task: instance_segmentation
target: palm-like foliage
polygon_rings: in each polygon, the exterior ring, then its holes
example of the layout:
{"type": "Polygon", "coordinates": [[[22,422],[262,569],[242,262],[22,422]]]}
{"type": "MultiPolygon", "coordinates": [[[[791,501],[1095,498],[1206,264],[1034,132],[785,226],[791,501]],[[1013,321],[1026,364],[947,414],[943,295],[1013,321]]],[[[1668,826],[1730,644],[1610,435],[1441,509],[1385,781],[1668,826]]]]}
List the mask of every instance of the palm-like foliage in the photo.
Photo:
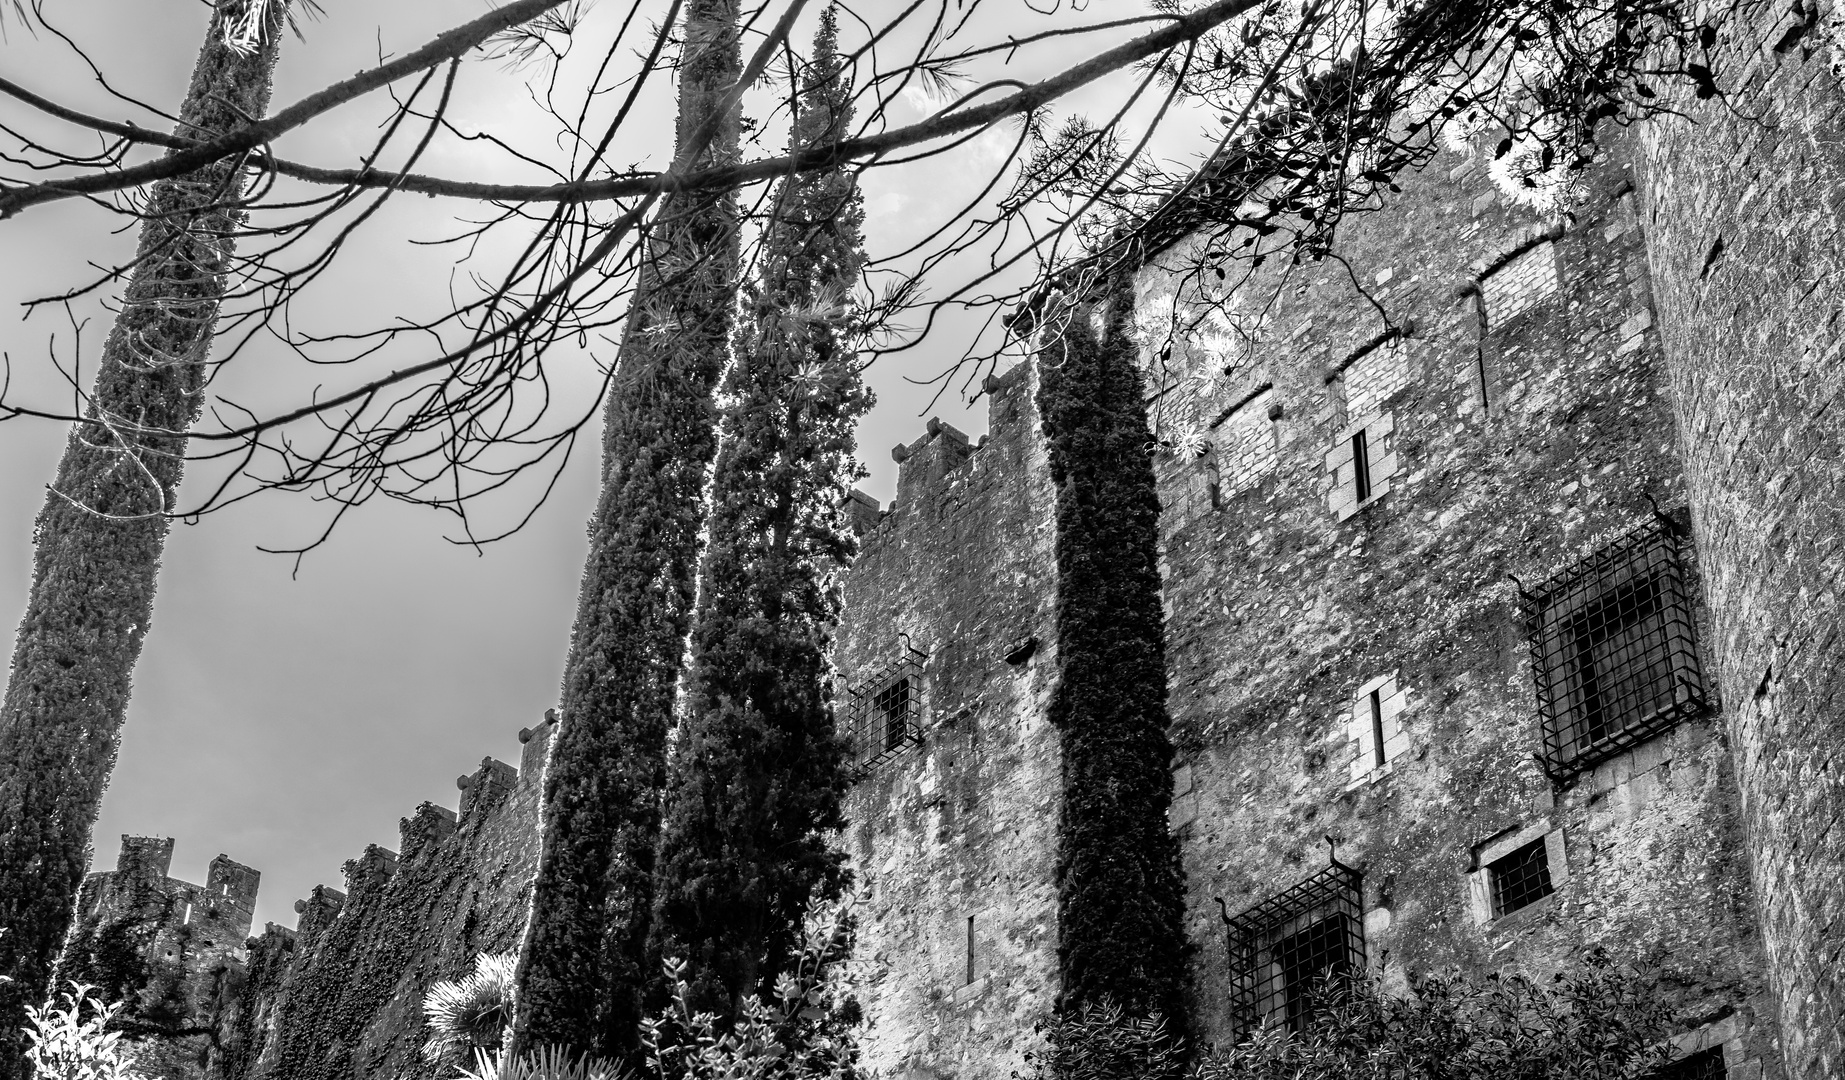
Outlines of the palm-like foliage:
{"type": "Polygon", "coordinates": [[[425,996],[423,1005],[430,1036],[424,1047],[424,1058],[433,1063],[463,1061],[470,1053],[485,1054],[500,1047],[513,1017],[514,980],[517,961],[516,953],[482,954],[476,956],[473,971],[462,978],[435,983],[425,996]]]}

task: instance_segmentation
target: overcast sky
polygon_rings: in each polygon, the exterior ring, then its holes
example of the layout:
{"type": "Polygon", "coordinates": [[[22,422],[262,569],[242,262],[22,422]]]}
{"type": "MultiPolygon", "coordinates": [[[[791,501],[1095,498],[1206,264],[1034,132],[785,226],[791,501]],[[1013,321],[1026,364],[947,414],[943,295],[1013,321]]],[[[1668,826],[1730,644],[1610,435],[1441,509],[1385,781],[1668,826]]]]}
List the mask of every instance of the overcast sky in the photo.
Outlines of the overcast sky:
{"type": "MultiPolygon", "coordinates": [[[[488,755],[517,761],[516,732],[555,704],[585,551],[584,524],[594,500],[595,454],[580,451],[549,500],[520,535],[478,551],[448,543],[450,523],[428,511],[379,503],[351,516],[291,579],[292,561],[257,549],[300,541],[324,512],[298,496],[268,496],[174,530],[167,544],[154,621],[139,667],[117,767],[95,833],[95,866],[112,867],[121,833],[175,836],[174,876],[201,882],[207,862],[220,851],[263,872],[257,919],[294,925],[293,902],[318,882],[342,886],[340,865],[371,843],[397,847],[397,822],[424,799],[455,806],[455,780],[488,755]]],[[[110,220],[72,200],[0,223],[0,340],[14,367],[15,392],[56,393],[45,364],[55,338],[59,356],[69,356],[70,325],[49,311],[21,320],[19,302],[82,279],[85,264],[122,256],[133,234],[109,235],[110,220]]],[[[177,109],[209,12],[198,0],[63,0],[51,8],[124,93],[177,109]]],[[[402,53],[485,6],[478,2],[322,0],[328,15],[284,46],[274,103],[279,106],[374,62],[379,52],[402,53]]],[[[441,289],[453,259],[405,240],[437,231],[458,207],[422,199],[343,265],[337,285],[316,298],[322,310],[376,319],[441,289]]],[[[927,415],[939,415],[975,436],[984,431],[984,411],[904,380],[934,374],[965,347],[967,334],[951,326],[903,360],[879,363],[869,376],[880,400],[859,431],[869,491],[888,503],[895,483],[889,447],[917,436],[927,415]]],[[[62,428],[39,422],[0,423],[0,620],[10,646],[29,583],[31,528],[65,437],[62,428]]],[[[989,138],[923,168],[877,174],[867,183],[868,237],[874,252],[908,239],[919,222],[939,218],[1001,145],[989,138]]],[[[0,47],[0,68],[9,78],[108,115],[151,121],[107,96],[56,38],[23,34],[15,23],[0,47]]],[[[347,108],[283,147],[288,156],[349,167],[372,132],[378,113],[362,105],[347,108]]],[[[459,115],[505,124],[529,106],[517,75],[475,63],[462,79],[459,115]]],[[[234,386],[259,396],[274,376],[260,350],[239,360],[234,386]]],[[[670,146],[670,100],[651,110],[653,147],[634,149],[634,160],[670,146]]],[[[1063,18],[1096,21],[1120,12],[1035,14],[1019,7],[1005,13],[1024,28],[1063,18]]],[[[92,308],[82,353],[92,363],[108,318],[92,308]]],[[[456,152],[427,163],[429,171],[463,175],[474,163],[456,152]]],[[[0,123],[20,122],[20,108],[0,102],[0,123]]],[[[1068,50],[1041,57],[1060,66],[1082,58],[1068,50]]]]}

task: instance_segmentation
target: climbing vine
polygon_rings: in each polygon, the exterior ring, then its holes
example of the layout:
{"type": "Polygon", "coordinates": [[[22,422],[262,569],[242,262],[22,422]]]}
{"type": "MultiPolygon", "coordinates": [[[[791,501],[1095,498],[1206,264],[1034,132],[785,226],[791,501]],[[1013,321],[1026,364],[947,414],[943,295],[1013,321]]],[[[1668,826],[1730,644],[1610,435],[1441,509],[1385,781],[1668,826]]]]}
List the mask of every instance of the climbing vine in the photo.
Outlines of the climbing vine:
{"type": "Polygon", "coordinates": [[[1183,1043],[1189,949],[1183,928],[1184,886],[1178,845],[1168,826],[1171,786],[1166,672],[1157,546],[1158,506],[1135,337],[1132,282],[1122,277],[1096,298],[1068,297],[1046,307],[1041,333],[1039,407],[1046,426],[1056,505],[1058,679],[1049,714],[1061,737],[1063,796],[1056,866],[1059,914],[1060,1010],[1070,1012],[1091,1003],[1112,1002],[1133,1016],[1162,1016],[1175,1041],[1183,1043]]]}

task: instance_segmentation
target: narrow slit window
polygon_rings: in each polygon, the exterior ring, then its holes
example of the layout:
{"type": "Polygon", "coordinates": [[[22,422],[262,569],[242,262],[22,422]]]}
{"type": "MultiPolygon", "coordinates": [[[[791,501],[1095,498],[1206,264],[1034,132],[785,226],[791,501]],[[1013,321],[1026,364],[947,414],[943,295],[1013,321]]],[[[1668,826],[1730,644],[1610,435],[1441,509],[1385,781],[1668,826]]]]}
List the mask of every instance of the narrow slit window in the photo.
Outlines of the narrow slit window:
{"type": "Polygon", "coordinates": [[[974,915],[968,915],[966,922],[965,972],[964,983],[971,984],[974,980],[975,956],[975,919],[974,915]]]}
{"type": "Polygon", "coordinates": [[[1372,490],[1370,475],[1370,465],[1366,433],[1363,429],[1353,432],[1351,439],[1351,446],[1353,461],[1353,471],[1356,499],[1361,503],[1370,498],[1372,490]]]}
{"type": "Polygon", "coordinates": [[[1386,763],[1385,737],[1381,697],[1381,687],[1372,689],[1368,696],[1368,706],[1370,712],[1375,765],[1380,767],[1386,763]]]}
{"type": "Polygon", "coordinates": [[[1491,886],[1492,914],[1497,918],[1524,908],[1555,891],[1549,869],[1545,837],[1541,836],[1489,864],[1488,871],[1491,886]]]}

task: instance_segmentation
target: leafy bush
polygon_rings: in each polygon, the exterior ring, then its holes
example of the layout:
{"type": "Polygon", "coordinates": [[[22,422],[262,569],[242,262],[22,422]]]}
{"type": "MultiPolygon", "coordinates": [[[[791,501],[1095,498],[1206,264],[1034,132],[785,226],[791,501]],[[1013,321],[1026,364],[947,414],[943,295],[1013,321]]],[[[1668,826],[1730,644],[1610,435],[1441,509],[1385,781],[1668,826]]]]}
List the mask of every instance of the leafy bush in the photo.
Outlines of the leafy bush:
{"type": "Polygon", "coordinates": [[[121,1032],[108,1030],[122,1005],[105,1003],[93,995],[93,987],[72,982],[71,990],[60,993],[55,1002],[42,1007],[28,1005],[25,1032],[27,1047],[26,1059],[32,1075],[40,1080],[143,1080],[132,1067],[121,1032]]]}
{"type": "Polygon", "coordinates": [[[464,1061],[482,1051],[493,1051],[502,1045],[506,1029],[513,1021],[514,979],[518,956],[512,953],[482,954],[476,956],[473,971],[460,979],[437,982],[424,997],[424,1010],[430,1034],[423,1051],[426,1061],[437,1063],[464,1061]]]}
{"type": "MultiPolygon", "coordinates": [[[[1291,1032],[1285,1022],[1266,1024],[1231,1048],[1200,1052],[1185,1073],[1188,1080],[1623,1080],[1651,1075],[1671,1057],[1665,1038],[1671,1016],[1639,974],[1595,950],[1574,970],[1545,981],[1513,973],[1470,978],[1451,971],[1410,976],[1407,995],[1392,995],[1375,980],[1335,980],[1322,985],[1304,1032],[1291,1032]]],[[[1176,1051],[1170,1049],[1156,1021],[1125,1019],[1118,1008],[1093,1005],[1042,1026],[1048,1048],[1034,1060],[1039,1080],[1157,1080],[1178,1075],[1176,1051]]]]}
{"type": "Polygon", "coordinates": [[[661,1012],[644,1020],[640,1031],[645,1063],[636,1075],[599,1058],[574,1056],[561,1047],[548,1046],[511,1058],[498,1051],[477,1051],[473,1068],[460,1068],[457,1080],[858,1080],[856,1030],[861,1018],[847,966],[855,924],[856,896],[813,910],[804,921],[798,955],[777,981],[771,1003],[751,994],[742,1000],[739,1018],[726,1029],[717,1014],[693,1010],[684,961],[670,959],[663,964],[672,999],[661,1012]]]}
{"type": "Polygon", "coordinates": [[[1128,1015],[1114,1000],[1087,1001],[1066,1017],[1038,1025],[1037,1031],[1045,1037],[1045,1050],[1026,1059],[1036,1065],[1040,1077],[1061,1080],[1163,1080],[1183,1075],[1184,1051],[1161,1017],[1128,1015]]]}

